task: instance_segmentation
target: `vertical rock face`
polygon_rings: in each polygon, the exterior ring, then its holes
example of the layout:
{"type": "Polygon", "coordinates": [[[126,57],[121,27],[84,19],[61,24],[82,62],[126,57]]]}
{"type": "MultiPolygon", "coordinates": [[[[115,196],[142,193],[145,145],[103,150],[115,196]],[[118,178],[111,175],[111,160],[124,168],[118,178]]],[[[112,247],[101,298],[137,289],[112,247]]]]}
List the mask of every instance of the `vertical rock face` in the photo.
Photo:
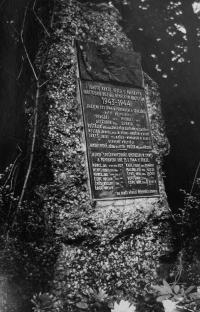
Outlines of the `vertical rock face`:
{"type": "Polygon", "coordinates": [[[167,226],[164,220],[168,214],[168,207],[161,170],[162,158],[167,152],[168,144],[164,131],[160,108],[160,99],[157,85],[144,73],[146,98],[152,133],[154,151],[158,168],[158,176],[160,193],[159,197],[100,201],[92,201],[89,196],[85,153],[82,142],[83,128],[80,103],[77,99],[77,76],[76,72],[77,64],[74,40],[91,41],[101,45],[109,44],[114,47],[120,47],[132,51],[132,47],[130,42],[123,33],[118,23],[120,17],[115,7],[97,6],[90,4],[81,4],[75,1],[68,1],[60,0],[54,14],[54,33],[46,65],[46,72],[48,83],[46,87],[46,96],[43,108],[48,110],[48,125],[43,132],[43,140],[53,172],[53,182],[38,185],[37,194],[42,196],[46,207],[55,207],[57,212],[57,234],[63,243],[62,248],[55,267],[55,274],[53,286],[53,291],[60,299],[60,310],[73,311],[72,297],[76,301],[77,294],[90,287],[95,288],[103,288],[109,293],[113,295],[122,290],[136,298],[139,294],[144,293],[156,278],[156,269],[160,255],[165,253],[168,247],[167,226]]]}

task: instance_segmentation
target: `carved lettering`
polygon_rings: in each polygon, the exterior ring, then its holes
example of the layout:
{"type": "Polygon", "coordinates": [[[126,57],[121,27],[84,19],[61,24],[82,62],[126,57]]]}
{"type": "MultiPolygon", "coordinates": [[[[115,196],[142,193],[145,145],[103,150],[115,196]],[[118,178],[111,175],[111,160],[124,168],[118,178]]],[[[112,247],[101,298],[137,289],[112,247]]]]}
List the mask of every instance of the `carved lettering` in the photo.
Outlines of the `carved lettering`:
{"type": "Polygon", "coordinates": [[[109,84],[86,81],[82,81],[82,101],[87,148],[88,160],[92,194],[94,198],[99,199],[108,197],[113,198],[144,196],[153,196],[158,194],[158,188],[156,167],[152,150],[151,134],[148,119],[144,90],[140,89],[114,86],[109,84]]]}

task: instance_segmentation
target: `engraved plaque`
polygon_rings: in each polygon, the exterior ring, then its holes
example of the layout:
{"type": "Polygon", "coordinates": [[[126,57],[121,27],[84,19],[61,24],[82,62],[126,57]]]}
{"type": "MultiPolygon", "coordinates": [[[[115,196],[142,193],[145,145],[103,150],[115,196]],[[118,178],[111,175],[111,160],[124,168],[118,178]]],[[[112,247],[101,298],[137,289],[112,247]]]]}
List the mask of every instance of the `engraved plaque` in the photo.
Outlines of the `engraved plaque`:
{"type": "Polygon", "coordinates": [[[117,198],[129,198],[151,196],[159,195],[156,167],[152,147],[151,135],[145,98],[145,93],[143,89],[120,86],[106,83],[87,81],[82,81],[80,85],[87,152],[88,165],[92,198],[96,199],[117,198]]]}

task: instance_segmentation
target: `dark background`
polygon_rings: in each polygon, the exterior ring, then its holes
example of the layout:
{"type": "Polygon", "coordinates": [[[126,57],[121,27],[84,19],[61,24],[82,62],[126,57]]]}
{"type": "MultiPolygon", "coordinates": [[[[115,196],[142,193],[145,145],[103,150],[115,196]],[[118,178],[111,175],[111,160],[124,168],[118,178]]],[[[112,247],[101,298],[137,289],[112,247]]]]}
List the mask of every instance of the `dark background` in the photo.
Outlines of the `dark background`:
{"type": "Polygon", "coordinates": [[[183,205],[183,194],[180,189],[190,192],[200,157],[200,94],[199,90],[200,86],[200,76],[199,72],[200,64],[200,20],[198,14],[195,14],[192,5],[195,1],[162,1],[156,0],[152,1],[148,0],[140,1],[137,0],[133,1],[124,1],[125,5],[118,6],[123,16],[121,23],[129,38],[132,40],[134,48],[142,54],[143,69],[159,84],[162,102],[162,110],[165,122],[167,135],[171,146],[170,154],[165,159],[164,169],[166,177],[165,183],[169,201],[172,208],[177,208],[183,205]]]}
{"type": "MultiPolygon", "coordinates": [[[[166,126],[166,131],[171,147],[171,152],[165,159],[164,169],[166,174],[165,183],[170,204],[173,209],[183,205],[183,195],[179,189],[190,191],[200,157],[200,127],[199,123],[200,117],[200,77],[199,73],[200,63],[199,47],[200,43],[200,22],[198,14],[194,12],[192,5],[195,1],[143,0],[116,0],[112,3],[118,8],[122,16],[121,24],[128,37],[132,40],[134,49],[142,54],[142,61],[143,69],[159,84],[162,101],[162,110],[166,126]]],[[[25,95],[31,84],[31,72],[26,59],[20,38],[26,5],[29,7],[23,30],[24,38],[31,60],[34,60],[41,34],[41,28],[36,20],[32,11],[33,1],[21,0],[7,0],[0,2],[0,36],[1,41],[0,50],[0,159],[1,170],[8,164],[15,159],[20,149],[24,150],[25,140],[24,101],[25,95]]],[[[37,13],[44,18],[52,1],[37,1],[37,13]]],[[[102,1],[97,1],[98,5],[102,5],[102,1]]],[[[103,1],[108,5],[108,1],[103,1]]]]}

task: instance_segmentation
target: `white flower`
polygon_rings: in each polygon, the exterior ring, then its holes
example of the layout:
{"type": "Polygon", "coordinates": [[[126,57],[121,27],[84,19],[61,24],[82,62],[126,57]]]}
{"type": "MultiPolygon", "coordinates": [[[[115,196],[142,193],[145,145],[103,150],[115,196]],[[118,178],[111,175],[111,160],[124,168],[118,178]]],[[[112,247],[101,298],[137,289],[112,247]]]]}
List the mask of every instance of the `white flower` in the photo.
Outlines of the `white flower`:
{"type": "Polygon", "coordinates": [[[176,312],[176,303],[170,300],[163,300],[162,302],[165,312],[176,312]]]}
{"type": "Polygon", "coordinates": [[[192,4],[192,5],[194,13],[197,14],[200,12],[200,3],[196,1],[192,4]]]}
{"type": "Polygon", "coordinates": [[[115,302],[114,305],[114,309],[111,310],[111,312],[135,312],[136,309],[134,305],[131,305],[129,301],[127,301],[121,300],[119,304],[115,302]]]}

